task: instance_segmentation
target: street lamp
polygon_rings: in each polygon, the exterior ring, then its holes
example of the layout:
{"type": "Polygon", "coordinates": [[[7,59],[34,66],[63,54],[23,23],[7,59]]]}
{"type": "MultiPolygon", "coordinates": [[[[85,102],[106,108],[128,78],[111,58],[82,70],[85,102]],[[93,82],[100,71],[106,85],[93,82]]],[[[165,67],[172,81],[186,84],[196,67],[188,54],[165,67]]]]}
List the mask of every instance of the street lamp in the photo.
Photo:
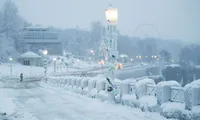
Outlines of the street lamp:
{"type": "Polygon", "coordinates": [[[44,56],[45,54],[44,58],[44,62],[43,60],[44,64],[43,62],[44,66],[44,70],[45,68],[44,74],[46,78],[47,72],[47,59],[45,57],[48,53],[49,52],[45,49],[43,52],[44,56]]]}
{"type": "Polygon", "coordinates": [[[12,75],[12,60],[14,59],[10,58],[9,57],[10,65],[10,75],[12,75]]]}
{"type": "Polygon", "coordinates": [[[47,55],[48,53],[49,52],[45,49],[43,52],[44,55],[47,55]]]}
{"type": "Polygon", "coordinates": [[[133,58],[130,59],[132,63],[133,59],[133,58]]]}
{"type": "Polygon", "coordinates": [[[94,55],[94,51],[93,50],[90,51],[92,55],[93,53],[94,55]]]}
{"type": "Polygon", "coordinates": [[[78,64],[78,68],[79,70],[80,60],[79,59],[77,60],[78,64]]]}
{"type": "Polygon", "coordinates": [[[54,73],[56,73],[56,58],[53,58],[54,66],[54,73]]]}

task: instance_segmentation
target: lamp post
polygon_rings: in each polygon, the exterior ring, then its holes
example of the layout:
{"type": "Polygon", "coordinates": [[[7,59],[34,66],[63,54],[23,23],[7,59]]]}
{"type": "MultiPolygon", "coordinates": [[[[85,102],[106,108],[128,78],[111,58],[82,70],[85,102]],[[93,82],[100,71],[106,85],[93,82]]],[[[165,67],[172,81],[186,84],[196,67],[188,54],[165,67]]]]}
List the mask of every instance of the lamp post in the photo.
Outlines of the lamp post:
{"type": "Polygon", "coordinates": [[[91,56],[94,61],[94,50],[90,50],[91,56]]]}
{"type": "Polygon", "coordinates": [[[53,58],[54,66],[54,73],[56,73],[56,58],[53,58]]]}
{"type": "Polygon", "coordinates": [[[10,65],[10,74],[12,77],[12,60],[14,59],[10,58],[9,57],[10,65]]]}
{"type": "Polygon", "coordinates": [[[44,75],[46,78],[47,74],[47,61],[46,57],[48,53],[49,52],[45,49],[43,52],[44,56],[44,61],[43,61],[45,72],[44,70],[44,75]]]}
{"type": "Polygon", "coordinates": [[[81,69],[79,68],[80,64],[80,60],[79,59],[77,60],[78,64],[78,69],[81,69]]]}

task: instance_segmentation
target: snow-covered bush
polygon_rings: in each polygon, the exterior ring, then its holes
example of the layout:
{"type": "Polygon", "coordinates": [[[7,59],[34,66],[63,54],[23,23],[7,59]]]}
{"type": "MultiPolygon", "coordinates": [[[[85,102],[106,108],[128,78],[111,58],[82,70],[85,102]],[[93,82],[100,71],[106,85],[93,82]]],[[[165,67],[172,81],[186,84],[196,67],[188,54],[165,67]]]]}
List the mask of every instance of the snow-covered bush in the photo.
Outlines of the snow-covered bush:
{"type": "Polygon", "coordinates": [[[182,69],[180,65],[176,64],[172,64],[170,65],[164,66],[166,67],[162,70],[162,74],[166,81],[173,80],[174,80],[180,83],[183,75],[182,74],[182,69]]]}
{"type": "Polygon", "coordinates": [[[162,81],[164,81],[164,80],[163,76],[159,75],[155,75],[153,76],[149,76],[149,78],[154,80],[156,84],[157,84],[162,81]]]}
{"type": "Polygon", "coordinates": [[[148,84],[152,85],[156,85],[155,84],[154,80],[147,78],[139,81],[135,84],[136,90],[136,95],[137,99],[138,99],[143,96],[147,95],[147,86],[148,84]]]}
{"type": "Polygon", "coordinates": [[[182,113],[184,110],[184,104],[183,103],[169,102],[165,102],[167,103],[163,103],[161,106],[161,110],[160,114],[167,118],[181,119],[182,115],[182,113]]]}
{"type": "Polygon", "coordinates": [[[123,94],[121,100],[121,102],[124,106],[125,105],[133,107],[139,107],[139,102],[136,98],[136,95],[134,94],[123,94]]]}
{"type": "Polygon", "coordinates": [[[157,98],[154,96],[144,96],[140,98],[139,97],[139,101],[138,99],[140,108],[142,111],[147,111],[154,112],[158,111],[157,98]]]}
{"type": "Polygon", "coordinates": [[[160,81],[157,85],[157,89],[156,94],[158,102],[158,104],[162,104],[162,103],[170,101],[171,95],[171,87],[181,87],[181,86],[178,82],[174,81],[162,81],[161,83],[160,81]]]}
{"type": "Polygon", "coordinates": [[[200,66],[195,66],[194,69],[194,74],[196,79],[200,79],[200,66]]]}

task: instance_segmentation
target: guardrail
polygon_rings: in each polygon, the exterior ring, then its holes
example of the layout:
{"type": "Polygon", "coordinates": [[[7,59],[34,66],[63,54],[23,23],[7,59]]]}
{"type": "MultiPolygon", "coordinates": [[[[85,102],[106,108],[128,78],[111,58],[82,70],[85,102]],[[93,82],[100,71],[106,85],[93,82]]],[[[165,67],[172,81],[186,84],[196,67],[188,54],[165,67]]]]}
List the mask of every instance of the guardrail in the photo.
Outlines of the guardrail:
{"type": "MultiPolygon", "coordinates": [[[[117,101],[122,104],[134,107],[138,107],[142,109],[143,111],[145,106],[151,111],[156,111],[156,107],[169,102],[181,104],[185,105],[185,109],[189,105],[195,106],[196,105],[200,104],[200,96],[199,92],[194,92],[200,90],[200,88],[193,90],[188,91],[184,91],[184,88],[174,81],[166,81],[156,85],[153,80],[145,77],[145,78],[138,80],[140,81],[132,82],[127,82],[123,81],[117,83],[117,93],[118,93],[120,97],[117,101]],[[185,97],[186,92],[188,93],[189,91],[189,97],[186,98],[190,100],[188,102],[185,97]],[[151,105],[152,99],[154,103],[155,101],[155,105],[151,105]],[[191,104],[187,103],[190,102],[191,104]]],[[[75,76],[61,77],[49,76],[47,82],[50,84],[66,87],[69,91],[72,91],[79,94],[86,95],[93,98],[97,98],[103,101],[108,99],[107,98],[108,96],[107,92],[107,88],[108,84],[105,80],[104,78],[99,78],[91,77],[93,78],[85,77],[77,77],[79,76],[73,77],[75,76]]]]}

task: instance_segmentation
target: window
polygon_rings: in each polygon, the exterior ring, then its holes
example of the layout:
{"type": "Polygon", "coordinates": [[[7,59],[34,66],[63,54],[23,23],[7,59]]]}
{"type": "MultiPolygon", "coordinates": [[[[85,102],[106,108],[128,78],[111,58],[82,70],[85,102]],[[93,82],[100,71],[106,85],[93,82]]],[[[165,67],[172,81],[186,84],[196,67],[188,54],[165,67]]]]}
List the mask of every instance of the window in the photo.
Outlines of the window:
{"type": "Polygon", "coordinates": [[[30,66],[30,60],[24,60],[23,63],[23,65],[30,66]]]}

